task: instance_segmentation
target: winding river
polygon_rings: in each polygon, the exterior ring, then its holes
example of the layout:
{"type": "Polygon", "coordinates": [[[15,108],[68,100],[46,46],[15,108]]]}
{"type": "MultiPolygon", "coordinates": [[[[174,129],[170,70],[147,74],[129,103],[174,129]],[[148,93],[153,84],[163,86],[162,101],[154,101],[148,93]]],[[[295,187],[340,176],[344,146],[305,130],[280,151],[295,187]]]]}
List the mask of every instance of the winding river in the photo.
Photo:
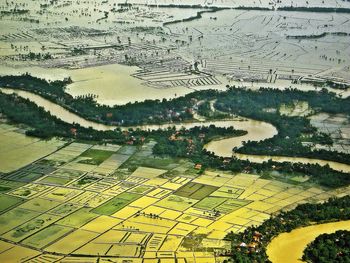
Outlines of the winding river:
{"type": "Polygon", "coordinates": [[[343,221],[321,224],[304,227],[296,229],[288,233],[283,233],[279,235],[272,240],[267,247],[267,254],[269,258],[273,263],[277,263],[281,262],[286,263],[291,263],[302,262],[301,257],[302,259],[303,252],[307,245],[313,241],[316,237],[322,234],[328,233],[333,233],[339,230],[350,230],[350,220],[346,220],[348,221],[343,221]]]}
{"type": "MultiPolygon", "coordinates": [[[[145,130],[155,130],[161,128],[163,129],[174,126],[178,129],[184,127],[188,129],[197,126],[205,126],[214,125],[218,127],[228,127],[233,126],[235,129],[246,130],[247,134],[239,137],[223,138],[225,139],[213,140],[203,147],[208,150],[215,153],[216,155],[224,157],[230,157],[234,154],[234,156],[245,161],[247,159],[253,162],[262,162],[271,159],[277,162],[291,162],[310,163],[324,165],[328,164],[332,169],[350,173],[350,165],[329,161],[314,159],[294,157],[262,156],[232,153],[232,149],[235,147],[240,148],[245,141],[261,141],[272,137],[278,133],[277,129],[272,125],[268,123],[245,118],[236,117],[231,119],[214,121],[199,121],[187,123],[171,123],[159,125],[145,125],[121,128],[123,129],[134,128],[139,128],[145,130]]],[[[92,127],[94,129],[102,131],[113,130],[121,127],[117,126],[111,126],[102,124],[87,120],[48,100],[40,96],[27,91],[7,88],[0,88],[1,92],[8,94],[14,93],[23,98],[28,99],[51,113],[51,114],[68,123],[77,123],[86,128],[92,127]]]]}

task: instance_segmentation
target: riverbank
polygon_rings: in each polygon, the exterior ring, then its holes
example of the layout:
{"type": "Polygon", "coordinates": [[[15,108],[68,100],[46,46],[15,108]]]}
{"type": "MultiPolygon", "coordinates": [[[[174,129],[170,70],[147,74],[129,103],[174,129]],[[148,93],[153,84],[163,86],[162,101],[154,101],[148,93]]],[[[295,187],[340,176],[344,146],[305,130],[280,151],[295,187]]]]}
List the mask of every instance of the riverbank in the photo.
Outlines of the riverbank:
{"type": "MultiPolygon", "coordinates": [[[[236,129],[245,130],[249,133],[243,136],[227,138],[214,140],[205,145],[205,149],[210,152],[212,152],[216,155],[222,157],[232,157],[232,149],[235,147],[240,148],[244,142],[251,141],[261,141],[272,137],[278,133],[276,128],[272,125],[268,123],[245,118],[244,121],[239,120],[236,118],[229,120],[224,120],[204,122],[171,123],[159,125],[144,125],[124,127],[106,125],[87,120],[48,100],[40,96],[27,91],[4,88],[0,88],[1,91],[7,94],[11,94],[14,93],[23,98],[28,99],[63,121],[72,124],[76,123],[85,128],[92,128],[99,131],[112,131],[118,128],[123,130],[127,130],[131,128],[144,130],[146,131],[151,130],[166,129],[170,127],[175,127],[177,130],[183,127],[189,129],[198,126],[207,126],[214,125],[219,128],[227,128],[232,126],[236,129]]],[[[244,160],[249,159],[247,160],[260,163],[271,159],[276,162],[287,162],[296,163],[329,165],[334,170],[346,172],[350,172],[350,165],[330,161],[306,158],[263,156],[250,155],[246,154],[242,155],[235,155],[235,157],[244,160]]]]}

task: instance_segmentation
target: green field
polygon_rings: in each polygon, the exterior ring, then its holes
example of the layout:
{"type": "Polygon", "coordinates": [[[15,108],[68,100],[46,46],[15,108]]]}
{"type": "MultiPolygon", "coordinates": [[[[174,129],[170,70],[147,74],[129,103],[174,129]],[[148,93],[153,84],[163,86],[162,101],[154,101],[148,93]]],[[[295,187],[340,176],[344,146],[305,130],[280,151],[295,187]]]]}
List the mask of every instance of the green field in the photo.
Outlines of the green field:
{"type": "Polygon", "coordinates": [[[23,183],[19,182],[3,180],[0,180],[0,193],[4,193],[16,188],[20,187],[20,186],[24,185],[23,183]]]}
{"type": "Polygon", "coordinates": [[[5,195],[1,194],[0,197],[0,213],[8,209],[9,208],[19,204],[20,203],[24,201],[23,199],[16,197],[5,195]]]}
{"type": "Polygon", "coordinates": [[[216,210],[217,210],[222,213],[229,213],[238,209],[250,203],[251,202],[247,200],[233,199],[229,199],[217,207],[216,206],[216,210]]]}
{"type": "Polygon", "coordinates": [[[35,247],[39,249],[45,246],[66,234],[72,230],[72,228],[53,224],[26,239],[22,242],[23,244],[28,245],[35,247]]]}
{"type": "Polygon", "coordinates": [[[68,203],[66,203],[57,207],[50,211],[52,213],[58,215],[63,216],[67,215],[71,213],[79,208],[77,205],[68,203]]]}
{"type": "Polygon", "coordinates": [[[21,225],[14,229],[4,235],[5,238],[15,242],[17,242],[47,226],[51,224],[56,221],[60,217],[47,214],[45,214],[33,219],[26,223],[21,225]]]}
{"type": "Polygon", "coordinates": [[[41,183],[43,183],[58,185],[64,185],[71,181],[71,179],[69,178],[53,176],[47,176],[40,180],[41,183]]]}
{"type": "Polygon", "coordinates": [[[94,212],[98,214],[109,215],[110,215],[118,211],[126,206],[140,197],[141,197],[141,195],[133,193],[123,193],[116,196],[110,200],[96,208],[92,210],[94,212]]]}
{"type": "Polygon", "coordinates": [[[161,200],[157,203],[157,205],[165,208],[172,209],[178,211],[183,211],[188,208],[195,204],[197,201],[197,200],[179,196],[175,195],[171,195],[161,200]]]}
{"type": "Polygon", "coordinates": [[[39,212],[44,212],[53,208],[59,205],[60,203],[56,201],[46,199],[38,198],[34,198],[24,203],[20,206],[22,208],[39,212]]]}
{"type": "Polygon", "coordinates": [[[57,222],[57,224],[66,226],[75,227],[80,227],[91,220],[97,217],[97,215],[91,212],[89,208],[82,208],[78,210],[67,216],[61,220],[57,222]]]}
{"type": "Polygon", "coordinates": [[[87,164],[98,165],[100,164],[111,156],[114,152],[110,151],[100,150],[93,149],[89,149],[79,156],[80,157],[82,157],[87,158],[78,162],[80,163],[84,163],[87,164]]]}
{"type": "Polygon", "coordinates": [[[206,197],[217,190],[219,188],[218,187],[207,185],[196,183],[190,182],[185,185],[177,190],[174,194],[184,197],[200,200],[206,197]]]}
{"type": "Polygon", "coordinates": [[[214,209],[221,204],[227,200],[227,198],[217,197],[208,197],[203,199],[194,205],[194,207],[206,210],[212,210],[214,209]]]}
{"type": "Polygon", "coordinates": [[[39,215],[39,213],[37,212],[25,210],[17,207],[5,213],[0,216],[0,233],[2,234],[10,230],[15,227],[20,225],[29,220],[39,215]]]}

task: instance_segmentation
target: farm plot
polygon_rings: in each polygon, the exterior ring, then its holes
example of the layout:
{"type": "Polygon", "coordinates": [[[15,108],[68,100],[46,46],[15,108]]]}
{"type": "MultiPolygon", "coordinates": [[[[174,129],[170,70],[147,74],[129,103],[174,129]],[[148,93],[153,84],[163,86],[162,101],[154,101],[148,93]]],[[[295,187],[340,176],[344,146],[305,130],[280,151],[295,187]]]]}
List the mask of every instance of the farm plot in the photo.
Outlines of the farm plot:
{"type": "Polygon", "coordinates": [[[218,188],[214,186],[201,184],[195,183],[189,182],[191,183],[188,183],[173,193],[176,195],[189,198],[200,200],[205,197],[209,195],[218,189],[218,188]]]}
{"type": "Polygon", "coordinates": [[[40,255],[41,252],[20,246],[13,246],[13,247],[7,250],[6,250],[0,254],[0,261],[3,262],[24,262],[36,256],[40,255]]]}
{"type": "Polygon", "coordinates": [[[19,207],[25,209],[38,212],[45,212],[61,204],[60,202],[52,200],[40,198],[41,197],[39,197],[28,200],[27,202],[26,202],[20,205],[19,207]]]}
{"type": "Polygon", "coordinates": [[[38,196],[54,188],[51,186],[42,185],[36,184],[28,184],[23,186],[22,186],[8,193],[9,194],[15,196],[29,198],[36,196],[38,196]]]}
{"type": "Polygon", "coordinates": [[[68,215],[56,223],[59,225],[78,228],[82,226],[93,219],[99,216],[91,212],[89,208],[82,208],[68,215]]]}
{"type": "Polygon", "coordinates": [[[91,240],[97,236],[99,234],[88,231],[78,229],[72,232],[60,239],[54,243],[48,246],[45,250],[52,252],[67,254],[71,253],[91,240]]]}
{"type": "Polygon", "coordinates": [[[216,197],[208,197],[201,200],[193,206],[196,208],[202,209],[205,210],[212,210],[219,206],[220,204],[224,203],[227,199],[228,198],[216,197]]]}
{"type": "Polygon", "coordinates": [[[20,208],[15,208],[1,215],[0,216],[0,233],[2,234],[8,231],[17,226],[21,225],[27,221],[39,215],[39,213],[37,212],[27,210],[20,208]]]}
{"type": "Polygon", "coordinates": [[[64,169],[59,169],[49,175],[44,177],[38,181],[39,183],[57,185],[65,185],[72,181],[73,180],[78,178],[85,173],[76,170],[64,169]]]}
{"type": "Polygon", "coordinates": [[[12,207],[16,206],[24,201],[24,199],[7,195],[4,194],[0,194],[0,213],[1,213],[6,210],[12,207]]]}
{"type": "Polygon", "coordinates": [[[33,163],[21,169],[11,173],[6,176],[5,178],[10,180],[24,182],[31,182],[36,180],[41,177],[54,171],[55,169],[53,166],[45,164],[33,163]]]}
{"type": "Polygon", "coordinates": [[[159,201],[156,205],[162,207],[178,211],[183,211],[195,204],[198,200],[179,196],[175,195],[171,195],[159,201]]]}
{"type": "Polygon", "coordinates": [[[82,225],[81,229],[95,232],[102,233],[112,228],[116,225],[120,223],[122,221],[119,219],[103,215],[94,219],[83,226],[82,225]]]}
{"type": "Polygon", "coordinates": [[[0,172],[8,173],[18,169],[33,162],[55,151],[60,147],[64,145],[64,141],[56,140],[55,139],[47,141],[35,138],[29,137],[18,131],[16,127],[1,123],[0,126],[0,172]]]}
{"type": "Polygon", "coordinates": [[[90,149],[86,151],[79,156],[79,163],[83,163],[87,164],[98,165],[100,164],[107,159],[114,153],[113,151],[109,151],[96,149],[90,149]]]}
{"type": "Polygon", "coordinates": [[[18,242],[40,230],[49,225],[53,223],[59,219],[59,217],[53,215],[45,214],[37,217],[24,224],[21,225],[6,233],[3,237],[14,242],[18,242]]]}
{"type": "Polygon", "coordinates": [[[106,215],[110,215],[113,214],[126,206],[140,197],[140,195],[133,193],[127,193],[125,192],[115,197],[98,207],[92,210],[94,212],[98,214],[106,215]]]}
{"type": "Polygon", "coordinates": [[[0,179],[0,193],[5,193],[10,191],[16,188],[17,188],[21,187],[24,183],[19,182],[11,181],[0,179]]]}
{"type": "Polygon", "coordinates": [[[46,157],[45,156],[45,160],[51,161],[59,163],[65,163],[71,161],[77,157],[85,151],[91,147],[91,145],[79,143],[72,143],[67,146],[52,154],[46,157]]]}
{"type": "Polygon", "coordinates": [[[65,202],[63,201],[67,201],[72,198],[82,193],[82,191],[77,189],[72,189],[60,187],[57,187],[55,188],[43,196],[44,197],[50,199],[65,202]]]}
{"type": "Polygon", "coordinates": [[[151,179],[156,177],[167,172],[167,170],[163,170],[159,169],[144,167],[138,167],[132,174],[131,176],[144,178],[147,179],[151,179]]]}
{"type": "Polygon", "coordinates": [[[126,155],[116,154],[112,154],[110,157],[105,160],[95,169],[94,168],[94,173],[97,173],[105,175],[109,175],[111,174],[121,166],[129,157],[126,155]]]}

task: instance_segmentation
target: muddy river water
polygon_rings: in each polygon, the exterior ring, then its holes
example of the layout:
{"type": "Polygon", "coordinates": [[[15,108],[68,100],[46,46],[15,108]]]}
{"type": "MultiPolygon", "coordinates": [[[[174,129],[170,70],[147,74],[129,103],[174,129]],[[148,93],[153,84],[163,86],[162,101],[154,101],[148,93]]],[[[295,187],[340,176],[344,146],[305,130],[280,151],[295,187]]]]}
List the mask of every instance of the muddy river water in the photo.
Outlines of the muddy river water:
{"type": "Polygon", "coordinates": [[[269,244],[267,248],[267,254],[269,258],[273,263],[277,263],[281,262],[286,263],[291,263],[302,262],[301,257],[302,259],[303,252],[307,245],[311,242],[318,236],[322,234],[329,233],[333,233],[339,230],[350,230],[350,220],[337,222],[314,225],[296,229],[288,233],[283,233],[274,238],[269,244]]]}
{"type": "MultiPolygon", "coordinates": [[[[266,156],[245,155],[233,153],[232,149],[235,147],[241,147],[243,142],[252,141],[259,141],[270,138],[277,134],[277,129],[272,125],[268,123],[245,118],[237,118],[227,119],[229,120],[207,121],[199,121],[187,123],[173,123],[158,125],[149,125],[135,126],[131,128],[139,128],[145,130],[153,130],[161,128],[173,127],[174,126],[178,129],[184,127],[188,129],[197,126],[205,126],[214,125],[218,127],[228,127],[232,126],[236,129],[246,130],[248,134],[238,137],[233,137],[214,140],[205,145],[205,149],[214,153],[219,156],[230,157],[234,154],[237,158],[245,160],[247,159],[254,162],[262,162],[271,159],[278,162],[291,162],[312,163],[324,165],[328,164],[332,168],[339,171],[350,172],[350,165],[329,161],[314,159],[290,157],[266,156]]],[[[111,126],[102,124],[87,120],[48,100],[38,95],[25,91],[6,88],[0,88],[1,92],[8,94],[15,93],[19,96],[30,100],[51,113],[51,114],[68,123],[77,123],[86,128],[92,127],[94,129],[102,131],[111,130],[118,128],[117,126],[111,126]]],[[[130,127],[126,127],[123,129],[127,129],[130,127]]]]}

